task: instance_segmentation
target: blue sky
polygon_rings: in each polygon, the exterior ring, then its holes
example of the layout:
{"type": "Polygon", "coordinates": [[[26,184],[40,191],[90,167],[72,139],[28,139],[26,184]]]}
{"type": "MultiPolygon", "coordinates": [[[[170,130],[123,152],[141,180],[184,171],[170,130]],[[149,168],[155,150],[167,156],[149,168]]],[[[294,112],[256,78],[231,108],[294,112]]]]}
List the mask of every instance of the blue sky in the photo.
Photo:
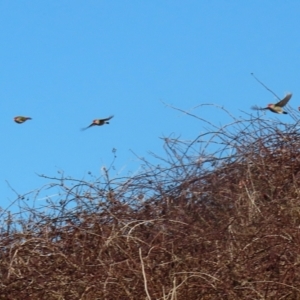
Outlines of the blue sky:
{"type": "MultiPolygon", "coordinates": [[[[2,197],[1,207],[6,208],[16,197],[7,182],[20,194],[39,188],[50,181],[39,178],[37,173],[56,177],[61,170],[68,176],[90,180],[87,173],[92,172],[96,178],[101,175],[101,167],[110,165],[113,159],[112,149],[116,148],[115,176],[125,176],[138,172],[140,163],[133,153],[150,160],[149,151],[164,156],[162,136],[179,136],[183,139],[192,139],[205,130],[198,120],[165,106],[162,101],[187,111],[202,103],[212,103],[223,106],[237,116],[243,115],[240,110],[249,111],[252,105],[264,106],[275,101],[273,96],[250,76],[251,71],[282,98],[286,92],[294,92],[290,105],[298,107],[300,61],[299,57],[300,49],[299,23],[300,2],[296,1],[93,1],[11,1],[5,0],[0,2],[1,29],[0,34],[0,103],[1,151],[0,186],[2,197]],[[108,117],[111,113],[115,116],[109,125],[81,132],[80,128],[88,126],[94,118],[108,117]],[[33,120],[20,125],[12,122],[15,115],[31,116],[33,120]]],[[[217,124],[225,124],[230,121],[228,116],[212,107],[205,107],[192,112],[217,124]]],[[[285,122],[294,122],[289,116],[280,116],[285,122]]]]}

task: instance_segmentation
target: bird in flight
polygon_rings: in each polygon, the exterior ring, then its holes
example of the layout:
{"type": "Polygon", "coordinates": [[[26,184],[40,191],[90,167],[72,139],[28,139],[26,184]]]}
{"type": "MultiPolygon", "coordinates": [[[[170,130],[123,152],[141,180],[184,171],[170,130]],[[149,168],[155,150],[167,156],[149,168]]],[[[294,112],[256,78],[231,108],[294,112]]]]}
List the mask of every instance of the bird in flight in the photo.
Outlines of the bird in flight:
{"type": "Polygon", "coordinates": [[[82,128],[82,130],[85,130],[93,126],[101,126],[105,124],[109,124],[109,122],[108,121],[113,118],[113,115],[109,117],[104,119],[97,119],[93,120],[92,124],[91,124],[87,127],[86,128],[82,128]]]}
{"type": "Polygon", "coordinates": [[[288,113],[284,111],[282,107],[284,107],[288,102],[291,99],[292,95],[293,94],[289,93],[281,100],[278,103],[274,104],[268,104],[268,106],[264,108],[256,107],[258,106],[252,106],[252,109],[257,110],[265,110],[267,109],[274,113],[282,114],[286,114],[288,113]]]}
{"type": "Polygon", "coordinates": [[[14,121],[19,124],[21,124],[28,120],[29,120],[33,119],[31,117],[17,116],[15,118],[14,116],[14,121]]]}

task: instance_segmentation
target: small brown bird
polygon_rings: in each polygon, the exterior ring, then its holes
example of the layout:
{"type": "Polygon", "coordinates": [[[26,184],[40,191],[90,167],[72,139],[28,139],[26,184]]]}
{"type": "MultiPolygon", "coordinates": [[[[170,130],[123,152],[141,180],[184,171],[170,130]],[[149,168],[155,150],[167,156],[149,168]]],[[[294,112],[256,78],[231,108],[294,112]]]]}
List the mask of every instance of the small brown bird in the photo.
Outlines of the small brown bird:
{"type": "Polygon", "coordinates": [[[104,119],[97,119],[93,120],[92,124],[85,128],[82,128],[82,130],[85,130],[93,126],[101,126],[105,124],[109,124],[109,122],[108,121],[114,117],[113,115],[109,117],[104,119]]]}
{"type": "Polygon", "coordinates": [[[31,117],[17,116],[18,117],[14,117],[14,121],[19,124],[21,124],[28,120],[32,120],[32,119],[31,117]]]}
{"type": "Polygon", "coordinates": [[[288,114],[281,108],[283,107],[287,104],[290,99],[291,99],[292,95],[291,93],[290,93],[286,95],[282,100],[275,104],[268,104],[268,106],[264,108],[261,108],[256,106],[252,106],[252,109],[257,110],[265,110],[267,109],[271,111],[272,112],[280,114],[288,114]]]}

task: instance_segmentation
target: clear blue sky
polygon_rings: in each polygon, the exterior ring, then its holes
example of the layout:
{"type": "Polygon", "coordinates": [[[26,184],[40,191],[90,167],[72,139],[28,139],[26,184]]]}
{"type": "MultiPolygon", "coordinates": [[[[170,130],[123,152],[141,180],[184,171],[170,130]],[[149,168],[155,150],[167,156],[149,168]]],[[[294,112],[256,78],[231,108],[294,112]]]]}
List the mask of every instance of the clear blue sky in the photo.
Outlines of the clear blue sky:
{"type": "MultiPolygon", "coordinates": [[[[2,0],[0,4],[1,29],[0,34],[0,105],[1,151],[0,186],[2,198],[1,207],[5,208],[16,198],[6,181],[20,194],[39,188],[50,181],[39,178],[37,174],[57,176],[57,171],[64,171],[66,176],[89,179],[87,172],[91,172],[97,177],[101,175],[101,167],[110,165],[113,158],[112,148],[117,149],[114,176],[125,176],[139,170],[139,162],[130,150],[147,159],[150,151],[163,156],[163,142],[159,137],[173,134],[184,139],[192,139],[204,130],[203,125],[197,120],[163,105],[163,101],[179,108],[188,110],[202,103],[213,103],[223,106],[237,116],[242,115],[240,110],[249,111],[252,105],[264,106],[275,101],[274,96],[263,88],[250,75],[251,71],[280,96],[293,91],[292,106],[299,106],[300,39],[299,30],[300,1],[155,1],[77,1],[18,1],[2,0]],[[80,128],[88,126],[94,118],[108,117],[111,113],[115,116],[109,125],[81,132],[80,128]],[[20,125],[12,122],[15,115],[31,116],[33,120],[20,125]]],[[[227,116],[213,108],[207,107],[192,112],[217,124],[226,124],[229,120],[227,116]]],[[[289,115],[280,117],[287,122],[293,122],[289,115]]]]}

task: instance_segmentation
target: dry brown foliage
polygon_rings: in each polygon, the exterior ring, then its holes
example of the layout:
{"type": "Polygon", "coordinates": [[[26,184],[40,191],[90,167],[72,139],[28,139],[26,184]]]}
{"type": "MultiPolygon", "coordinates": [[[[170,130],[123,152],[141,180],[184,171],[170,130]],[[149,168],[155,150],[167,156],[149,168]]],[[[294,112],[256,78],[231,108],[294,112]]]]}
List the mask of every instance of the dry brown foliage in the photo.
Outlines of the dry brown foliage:
{"type": "Polygon", "coordinates": [[[0,283],[0,299],[89,299],[149,299],[175,300],[189,299],[300,299],[300,138],[296,111],[292,113],[294,124],[288,124],[266,119],[265,115],[233,120],[232,124],[219,129],[205,121],[210,128],[193,141],[186,142],[176,138],[164,138],[166,157],[157,159],[161,165],[154,165],[141,158],[144,170],[138,175],[128,178],[110,179],[109,170],[104,170],[104,176],[92,182],[67,178],[63,174],[58,178],[48,178],[52,182],[36,193],[18,197],[20,213],[13,215],[7,211],[2,212],[0,283]],[[59,201],[53,201],[49,197],[47,206],[35,208],[26,206],[26,198],[36,197],[47,189],[58,194],[59,201]]]}

